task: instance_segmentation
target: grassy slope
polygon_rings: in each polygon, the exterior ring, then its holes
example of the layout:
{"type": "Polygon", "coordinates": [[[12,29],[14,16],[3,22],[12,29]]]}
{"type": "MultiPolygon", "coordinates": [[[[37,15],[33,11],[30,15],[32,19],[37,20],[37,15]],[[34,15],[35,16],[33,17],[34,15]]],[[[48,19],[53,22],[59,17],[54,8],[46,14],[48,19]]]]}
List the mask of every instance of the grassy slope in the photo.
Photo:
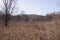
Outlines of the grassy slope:
{"type": "Polygon", "coordinates": [[[60,40],[60,34],[59,36],[60,32],[60,26],[59,28],[60,25],[57,25],[53,22],[40,22],[42,23],[36,22],[18,22],[16,23],[15,21],[14,23],[10,23],[8,27],[5,27],[0,25],[0,40],[60,40]]]}

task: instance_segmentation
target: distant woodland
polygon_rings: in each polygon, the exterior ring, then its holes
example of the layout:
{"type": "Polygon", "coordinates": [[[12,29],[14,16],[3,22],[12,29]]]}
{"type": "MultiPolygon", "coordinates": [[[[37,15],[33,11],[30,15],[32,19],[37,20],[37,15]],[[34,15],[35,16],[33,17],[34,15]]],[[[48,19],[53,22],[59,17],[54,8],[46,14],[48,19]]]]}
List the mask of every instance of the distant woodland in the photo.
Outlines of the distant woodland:
{"type": "MultiPolygon", "coordinates": [[[[44,22],[49,21],[47,22],[52,21],[56,19],[60,19],[60,12],[52,12],[54,13],[49,13],[44,16],[40,15],[30,14],[32,15],[22,14],[13,16],[13,15],[8,14],[8,17],[9,21],[13,21],[20,22],[18,21],[27,22],[37,22],[35,21],[40,22],[44,22]]],[[[4,16],[5,18],[4,14],[5,15],[1,10],[0,12],[0,21],[4,21],[4,16]]]]}

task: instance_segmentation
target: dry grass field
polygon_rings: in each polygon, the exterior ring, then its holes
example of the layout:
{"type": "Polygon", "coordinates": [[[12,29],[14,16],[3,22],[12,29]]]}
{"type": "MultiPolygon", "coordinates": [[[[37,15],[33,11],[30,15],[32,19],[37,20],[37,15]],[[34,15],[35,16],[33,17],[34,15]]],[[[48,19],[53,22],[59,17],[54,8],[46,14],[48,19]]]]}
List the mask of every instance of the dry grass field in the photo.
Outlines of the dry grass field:
{"type": "Polygon", "coordinates": [[[3,26],[5,25],[0,25],[0,40],[60,40],[60,27],[59,23],[60,25],[59,21],[58,23],[54,22],[13,22],[9,23],[10,24],[6,27],[3,26]]]}

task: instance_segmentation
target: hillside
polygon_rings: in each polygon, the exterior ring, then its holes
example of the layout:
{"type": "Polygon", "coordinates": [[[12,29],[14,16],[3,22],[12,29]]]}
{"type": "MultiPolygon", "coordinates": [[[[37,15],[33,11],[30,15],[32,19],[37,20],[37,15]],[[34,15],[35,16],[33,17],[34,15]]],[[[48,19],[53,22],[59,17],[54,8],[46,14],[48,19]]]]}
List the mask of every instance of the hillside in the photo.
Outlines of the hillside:
{"type": "Polygon", "coordinates": [[[45,16],[39,15],[28,15],[25,14],[21,15],[15,15],[17,16],[10,15],[10,19],[7,27],[3,25],[5,24],[3,22],[4,17],[2,14],[0,17],[0,21],[1,19],[0,24],[0,40],[60,40],[60,14],[50,14],[45,16]]]}
{"type": "MultiPolygon", "coordinates": [[[[44,16],[40,15],[30,14],[32,15],[23,14],[12,16],[14,15],[7,14],[10,15],[10,20],[8,21],[24,21],[33,22],[37,21],[38,22],[47,22],[48,21],[49,22],[57,18],[60,19],[60,12],[52,12],[54,13],[49,13],[44,16]]],[[[1,21],[4,20],[5,15],[4,17],[5,14],[2,12],[0,12],[0,19],[1,21]]]]}

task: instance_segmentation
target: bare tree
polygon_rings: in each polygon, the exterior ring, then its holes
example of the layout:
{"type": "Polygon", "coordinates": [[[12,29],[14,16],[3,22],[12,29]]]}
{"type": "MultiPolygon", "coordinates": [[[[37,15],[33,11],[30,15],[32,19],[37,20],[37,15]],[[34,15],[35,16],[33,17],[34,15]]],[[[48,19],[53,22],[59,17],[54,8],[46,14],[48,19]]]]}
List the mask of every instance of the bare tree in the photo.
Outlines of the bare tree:
{"type": "Polygon", "coordinates": [[[5,17],[3,18],[5,18],[4,22],[5,26],[7,26],[10,19],[10,14],[12,14],[15,9],[16,5],[16,4],[15,0],[1,0],[3,1],[4,9],[5,17]]]}

